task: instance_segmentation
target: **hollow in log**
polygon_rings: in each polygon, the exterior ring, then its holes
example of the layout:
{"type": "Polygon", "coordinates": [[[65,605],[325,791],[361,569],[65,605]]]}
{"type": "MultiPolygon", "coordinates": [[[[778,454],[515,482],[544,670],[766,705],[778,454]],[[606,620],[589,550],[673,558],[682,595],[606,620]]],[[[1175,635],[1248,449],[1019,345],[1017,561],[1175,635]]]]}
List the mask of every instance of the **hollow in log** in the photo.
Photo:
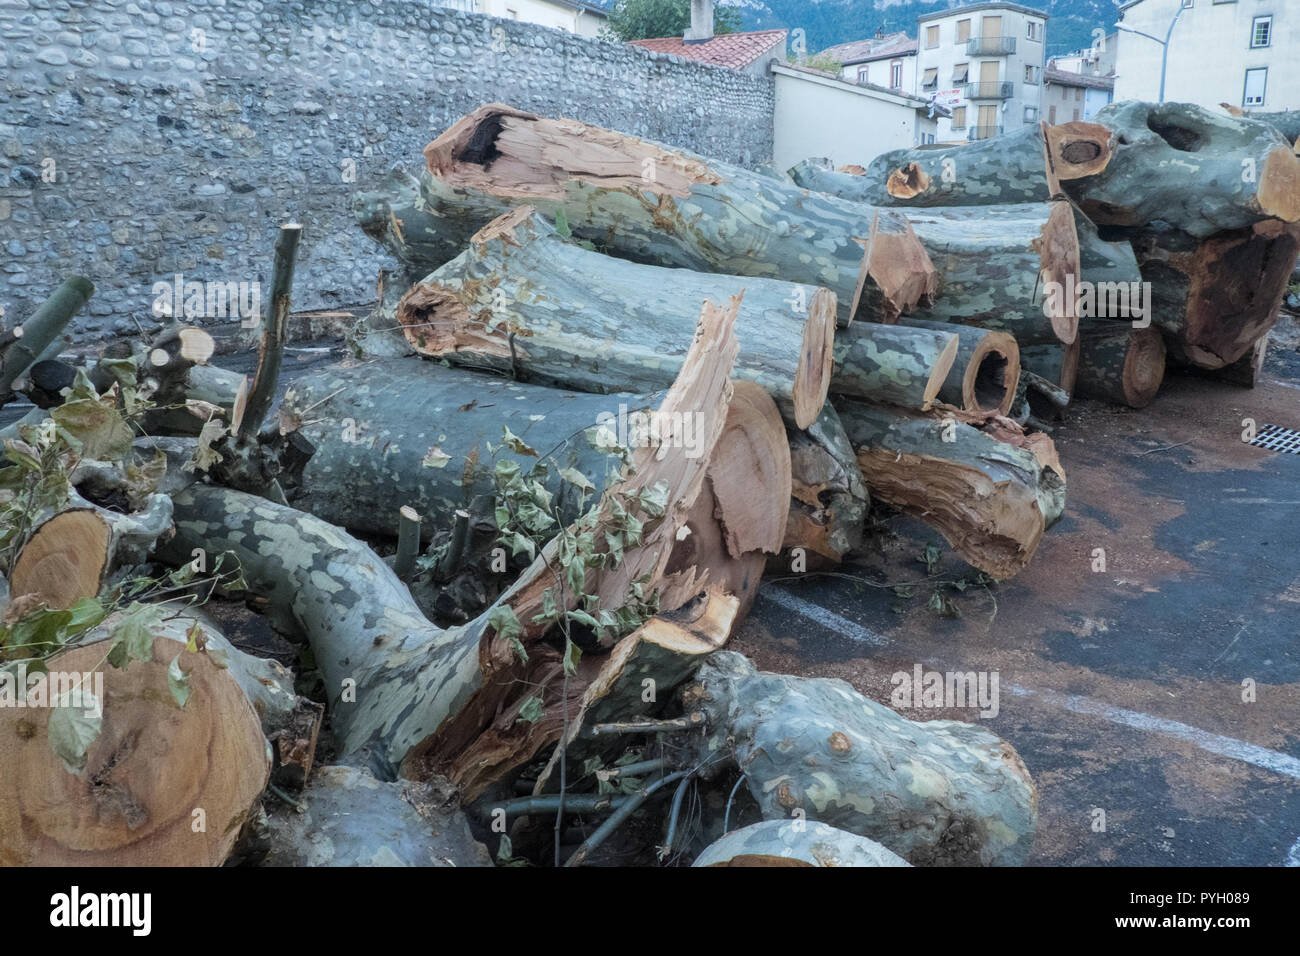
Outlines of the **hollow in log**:
{"type": "Polygon", "coordinates": [[[1020,375],[1020,354],[1016,339],[1010,334],[977,327],[912,318],[902,318],[898,325],[954,334],[958,339],[958,349],[951,369],[938,393],[939,401],[970,411],[995,411],[1004,415],[1011,409],[1020,375]]]}

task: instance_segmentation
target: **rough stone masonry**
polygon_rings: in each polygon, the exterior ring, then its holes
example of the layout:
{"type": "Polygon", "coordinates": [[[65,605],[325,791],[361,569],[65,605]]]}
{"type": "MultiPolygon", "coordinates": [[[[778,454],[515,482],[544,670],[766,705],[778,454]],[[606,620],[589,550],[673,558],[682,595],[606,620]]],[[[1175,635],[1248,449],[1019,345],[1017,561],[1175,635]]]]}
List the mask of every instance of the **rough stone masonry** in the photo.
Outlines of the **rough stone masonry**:
{"type": "Polygon", "coordinates": [[[295,286],[294,308],[320,308],[367,301],[384,258],[351,222],[350,197],[369,177],[395,164],[416,170],[423,146],[462,114],[495,99],[544,114],[564,115],[752,167],[771,158],[773,81],[538,26],[449,10],[426,0],[152,0],[0,0],[0,302],[8,325],[21,321],[72,271],[91,277],[98,291],[73,330],[83,340],[155,326],[153,286],[175,278],[212,284],[267,282],[278,224],[295,219],[305,224],[295,286]]]}

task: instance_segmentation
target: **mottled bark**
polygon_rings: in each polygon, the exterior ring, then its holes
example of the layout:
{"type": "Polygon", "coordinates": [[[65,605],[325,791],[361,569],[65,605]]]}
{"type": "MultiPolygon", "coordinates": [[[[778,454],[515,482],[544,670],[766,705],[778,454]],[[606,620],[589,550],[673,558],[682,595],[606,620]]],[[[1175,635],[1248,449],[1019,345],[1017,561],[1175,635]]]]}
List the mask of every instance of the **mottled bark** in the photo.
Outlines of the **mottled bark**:
{"type": "MultiPolygon", "coordinates": [[[[1065,400],[1063,404],[1067,404],[1075,389],[1079,364],[1080,344],[1077,339],[1069,345],[1053,344],[1023,346],[1020,351],[1022,378],[1028,373],[1039,377],[1062,392],[1065,400]]],[[[1127,329],[1132,326],[1117,324],[1121,328],[1127,329]]]]}
{"type": "Polygon", "coordinates": [[[524,204],[481,229],[461,256],[424,278],[403,299],[396,313],[409,343],[421,354],[467,367],[489,369],[549,385],[591,392],[645,392],[665,388],[674,380],[692,340],[700,304],[744,294],[736,330],[742,347],[733,374],[763,386],[797,426],[806,428],[820,413],[829,385],[836,310],[835,295],[824,288],[769,279],[717,275],[643,265],[605,256],[565,241],[532,207],[524,204]]]}
{"type": "Polygon", "coordinates": [[[836,411],[829,403],[816,422],[807,430],[788,429],[792,469],[791,507],[783,545],[784,561],[795,560],[794,549],[803,549],[803,558],[817,557],[836,564],[847,554],[862,547],[863,528],[870,501],[852,446],[836,411]]]}
{"type": "Polygon", "coordinates": [[[964,561],[996,578],[1005,579],[1021,571],[1033,556],[1051,514],[1058,511],[1064,484],[1062,476],[1041,463],[1032,453],[1003,442],[956,419],[913,417],[901,412],[845,400],[836,406],[857,455],[857,460],[873,497],[917,516],[940,531],[964,561]]]}
{"type": "Polygon", "coordinates": [[[866,206],[815,195],[760,174],[571,120],[544,118],[499,104],[487,104],[457,122],[425,149],[428,170],[420,182],[427,202],[450,190],[531,203],[551,219],[562,212],[575,235],[621,257],[658,265],[824,286],[836,294],[840,325],[852,321],[861,300],[869,307],[864,317],[889,320],[912,308],[934,290],[928,260],[902,217],[866,206]]]}
{"type": "Polygon", "coordinates": [[[1286,139],[1268,124],[1220,114],[1192,104],[1128,101],[1104,107],[1093,120],[1113,132],[1115,148],[1107,166],[1097,174],[1064,183],[1066,190],[1096,223],[1142,228],[1158,220],[1200,239],[1222,231],[1246,228],[1272,217],[1291,223],[1300,218],[1300,162],[1286,139]]]}
{"type": "Polygon", "coordinates": [[[775,821],[797,815],[873,839],[916,866],[1023,865],[1029,854],[1037,827],[1037,790],[1023,762],[1012,746],[978,725],[954,721],[913,722],[857,692],[842,680],[761,673],[742,655],[724,651],[714,654],[682,696],[688,708],[705,712],[708,726],[701,750],[732,755],[765,818],[775,821]]]}
{"type": "Polygon", "coordinates": [[[958,347],[952,367],[938,393],[939,401],[970,411],[994,411],[1005,415],[1012,405],[1020,375],[1019,348],[1015,338],[1007,333],[970,326],[912,318],[900,319],[899,325],[957,335],[958,347]]]}
{"type": "Polygon", "coordinates": [[[839,332],[834,345],[834,369],[829,386],[835,394],[888,403],[911,409],[926,410],[932,406],[952,368],[958,352],[959,340],[955,334],[936,330],[861,322],[839,332]]]}
{"type": "Polygon", "coordinates": [[[11,397],[10,389],[23,372],[42,357],[46,349],[54,343],[75,314],[84,306],[94,292],[94,285],[84,277],[73,275],[64,280],[36,312],[4,337],[7,341],[0,345],[0,406],[11,397]]]}
{"type": "Polygon", "coordinates": [[[474,839],[467,820],[444,783],[406,781],[380,781],[363,769],[333,765],[319,769],[298,799],[303,811],[279,803],[269,810],[262,866],[365,867],[492,867],[491,857],[485,847],[474,839]]]}
{"type": "Polygon", "coordinates": [[[1078,394],[1136,408],[1146,407],[1156,396],[1164,377],[1166,348],[1160,332],[1154,327],[1138,329],[1113,323],[1097,322],[1081,326],[1078,371],[1075,390],[1078,394]]]}
{"type": "Polygon", "coordinates": [[[817,821],[793,820],[766,820],[728,833],[705,848],[692,863],[692,867],[768,867],[779,866],[836,867],[904,867],[912,865],[876,841],[817,821]]]}
{"type": "Polygon", "coordinates": [[[908,218],[941,275],[941,287],[932,307],[917,310],[915,317],[980,326],[1013,334],[1021,346],[1054,341],[1072,342],[1077,324],[1073,300],[1065,296],[1057,304],[1048,298],[1054,283],[1064,288],[1068,277],[1080,275],[1080,252],[1071,207],[1062,200],[1046,203],[991,206],[971,206],[908,210],[908,218]]]}

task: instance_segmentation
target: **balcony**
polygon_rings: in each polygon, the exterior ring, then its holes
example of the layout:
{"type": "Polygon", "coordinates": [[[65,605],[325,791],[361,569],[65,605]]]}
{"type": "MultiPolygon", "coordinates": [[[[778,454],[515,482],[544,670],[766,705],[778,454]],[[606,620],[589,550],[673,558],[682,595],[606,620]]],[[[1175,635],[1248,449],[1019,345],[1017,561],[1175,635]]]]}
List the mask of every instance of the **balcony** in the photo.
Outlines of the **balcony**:
{"type": "Polygon", "coordinates": [[[966,98],[970,100],[987,99],[1010,99],[1013,94],[1013,84],[1009,82],[984,82],[970,83],[966,85],[966,98]]]}
{"type": "Polygon", "coordinates": [[[1004,128],[1000,125],[993,126],[977,125],[970,127],[968,135],[968,140],[980,140],[993,138],[1002,135],[1004,128]]]}
{"type": "Polygon", "coordinates": [[[1013,54],[1016,50],[1016,38],[1012,37],[997,36],[995,37],[972,37],[968,39],[966,47],[966,55],[981,56],[999,56],[1013,54]]]}

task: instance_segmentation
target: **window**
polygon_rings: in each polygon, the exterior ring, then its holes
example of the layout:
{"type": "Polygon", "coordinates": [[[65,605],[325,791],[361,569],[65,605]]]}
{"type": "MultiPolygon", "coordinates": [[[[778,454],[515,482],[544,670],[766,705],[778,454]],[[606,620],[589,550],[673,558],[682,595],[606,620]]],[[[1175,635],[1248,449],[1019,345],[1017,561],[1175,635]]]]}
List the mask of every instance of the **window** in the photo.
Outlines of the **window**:
{"type": "Polygon", "coordinates": [[[923,77],[922,88],[928,90],[933,89],[937,89],[938,81],[938,67],[933,68],[929,68],[924,71],[923,77]]]}
{"type": "Polygon", "coordinates": [[[970,38],[971,24],[971,19],[963,19],[956,22],[956,39],[958,43],[965,42],[970,38]]]}
{"type": "Polygon", "coordinates": [[[1031,65],[1026,65],[1024,68],[1024,82],[1030,84],[1035,84],[1038,82],[1036,68],[1031,65]]]}
{"type": "Polygon", "coordinates": [[[863,84],[868,83],[869,67],[864,66],[859,68],[857,76],[858,82],[863,84]]]}
{"type": "Polygon", "coordinates": [[[1043,24],[1038,21],[1030,20],[1026,22],[1026,31],[1027,39],[1035,41],[1041,41],[1042,37],[1042,30],[1043,24]]]}
{"type": "Polygon", "coordinates": [[[1076,108],[1073,111],[1073,121],[1078,122],[1080,119],[1080,110],[1076,108]]]}
{"type": "Polygon", "coordinates": [[[1183,0],[1182,5],[1183,9],[1192,8],[1194,4],[1194,0],[1183,0]]]}
{"type": "Polygon", "coordinates": [[[969,71],[969,63],[963,63],[955,64],[952,79],[954,85],[964,84],[968,81],[969,71]]]}
{"type": "Polygon", "coordinates": [[[1255,106],[1264,105],[1267,74],[1267,68],[1246,69],[1243,102],[1243,106],[1255,106]]]}
{"type": "Polygon", "coordinates": [[[937,48],[939,45],[939,25],[932,25],[926,27],[926,48],[929,49],[937,48]]]}
{"type": "Polygon", "coordinates": [[[1084,91],[1082,87],[1080,87],[1075,89],[1075,100],[1079,102],[1083,101],[1084,95],[1084,91]]]}
{"type": "Polygon", "coordinates": [[[1269,47],[1271,43],[1271,16],[1258,16],[1253,19],[1250,47],[1255,48],[1269,47]]]}
{"type": "Polygon", "coordinates": [[[1056,125],[1056,106],[1052,104],[1049,108],[1048,121],[1049,125],[1056,125]]]}
{"type": "Polygon", "coordinates": [[[891,62],[891,80],[890,82],[891,88],[898,89],[902,88],[903,65],[901,60],[895,60],[891,62]]]}
{"type": "Polygon", "coordinates": [[[966,126],[966,106],[960,106],[953,109],[951,125],[954,130],[959,129],[964,129],[966,126]]]}
{"type": "Polygon", "coordinates": [[[1030,106],[1024,108],[1024,123],[1033,123],[1037,121],[1038,112],[1037,107],[1030,106]]]}

